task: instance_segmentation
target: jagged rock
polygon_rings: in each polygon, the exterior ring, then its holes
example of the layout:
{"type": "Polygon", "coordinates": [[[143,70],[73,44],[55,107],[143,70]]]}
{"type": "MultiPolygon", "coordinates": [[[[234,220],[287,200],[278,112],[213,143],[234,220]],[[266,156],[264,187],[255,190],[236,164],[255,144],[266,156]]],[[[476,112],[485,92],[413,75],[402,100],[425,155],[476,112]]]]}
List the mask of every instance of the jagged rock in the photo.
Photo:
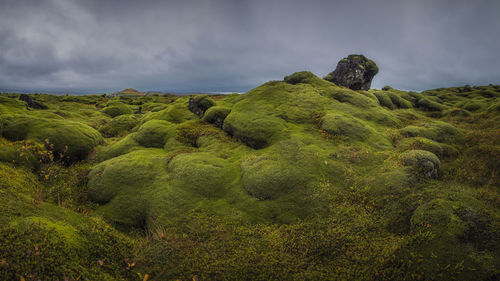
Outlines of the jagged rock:
{"type": "Polygon", "coordinates": [[[21,94],[19,98],[19,100],[23,101],[25,102],[27,107],[29,108],[36,109],[47,109],[47,106],[44,105],[32,99],[29,95],[25,94],[21,94]]]}
{"type": "Polygon", "coordinates": [[[207,109],[215,105],[215,102],[209,97],[205,95],[200,95],[189,99],[189,103],[188,108],[189,110],[197,115],[201,118],[204,114],[207,109]]]}
{"type": "Polygon", "coordinates": [[[370,90],[371,82],[373,78],[378,72],[378,68],[376,64],[371,60],[362,55],[350,55],[346,58],[343,58],[338,64],[335,70],[326,76],[324,79],[334,83],[340,86],[344,86],[354,90],[370,90]]]}

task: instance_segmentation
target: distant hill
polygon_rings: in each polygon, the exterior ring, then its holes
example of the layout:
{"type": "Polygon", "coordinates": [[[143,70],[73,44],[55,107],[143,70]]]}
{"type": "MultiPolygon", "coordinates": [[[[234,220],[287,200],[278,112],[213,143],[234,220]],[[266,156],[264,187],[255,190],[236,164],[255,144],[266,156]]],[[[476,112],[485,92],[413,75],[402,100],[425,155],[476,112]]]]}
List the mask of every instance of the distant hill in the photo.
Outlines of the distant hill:
{"type": "Polygon", "coordinates": [[[114,96],[127,96],[131,97],[140,96],[145,96],[145,94],[136,90],[132,88],[128,88],[116,93],[111,94],[114,96]]]}

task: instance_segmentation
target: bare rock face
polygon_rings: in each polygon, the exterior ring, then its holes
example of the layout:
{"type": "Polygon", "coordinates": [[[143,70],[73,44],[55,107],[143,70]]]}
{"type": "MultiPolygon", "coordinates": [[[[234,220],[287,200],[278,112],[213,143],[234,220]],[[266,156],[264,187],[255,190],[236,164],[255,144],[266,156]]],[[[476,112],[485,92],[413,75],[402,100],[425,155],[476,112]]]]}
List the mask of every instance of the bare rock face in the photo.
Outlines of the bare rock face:
{"type": "Polygon", "coordinates": [[[335,70],[323,78],[338,85],[347,87],[353,90],[369,90],[370,88],[372,79],[378,72],[378,67],[372,60],[368,59],[363,55],[350,55],[346,58],[343,58],[338,64],[335,70]]]}

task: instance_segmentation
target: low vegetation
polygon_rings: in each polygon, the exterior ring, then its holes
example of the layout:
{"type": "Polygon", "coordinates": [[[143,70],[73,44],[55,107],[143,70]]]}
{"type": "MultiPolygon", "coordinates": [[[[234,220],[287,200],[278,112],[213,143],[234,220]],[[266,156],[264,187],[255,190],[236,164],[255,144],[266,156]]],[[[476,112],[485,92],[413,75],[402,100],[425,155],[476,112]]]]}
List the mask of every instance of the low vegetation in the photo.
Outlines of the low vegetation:
{"type": "Polygon", "coordinates": [[[242,95],[181,96],[151,95],[113,97],[97,95],[76,96],[30,95],[33,100],[47,107],[39,109],[27,108],[17,94],[0,94],[0,239],[0,279],[6,280],[497,280],[500,276],[500,143],[500,86],[471,86],[437,89],[417,93],[397,90],[388,86],[381,90],[356,91],[336,85],[305,71],[289,75],[282,81],[270,81],[242,95]]]}

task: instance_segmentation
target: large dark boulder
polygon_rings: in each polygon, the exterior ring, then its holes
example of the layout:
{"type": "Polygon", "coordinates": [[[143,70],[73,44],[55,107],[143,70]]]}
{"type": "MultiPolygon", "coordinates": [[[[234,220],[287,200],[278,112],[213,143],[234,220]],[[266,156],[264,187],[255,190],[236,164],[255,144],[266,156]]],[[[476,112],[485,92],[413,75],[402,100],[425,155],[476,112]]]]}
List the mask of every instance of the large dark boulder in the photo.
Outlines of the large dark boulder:
{"type": "Polygon", "coordinates": [[[378,68],[376,64],[371,60],[362,55],[350,55],[346,58],[343,58],[338,64],[335,70],[323,78],[340,86],[344,86],[354,90],[370,90],[371,82],[373,78],[378,72],[378,68]]]}

